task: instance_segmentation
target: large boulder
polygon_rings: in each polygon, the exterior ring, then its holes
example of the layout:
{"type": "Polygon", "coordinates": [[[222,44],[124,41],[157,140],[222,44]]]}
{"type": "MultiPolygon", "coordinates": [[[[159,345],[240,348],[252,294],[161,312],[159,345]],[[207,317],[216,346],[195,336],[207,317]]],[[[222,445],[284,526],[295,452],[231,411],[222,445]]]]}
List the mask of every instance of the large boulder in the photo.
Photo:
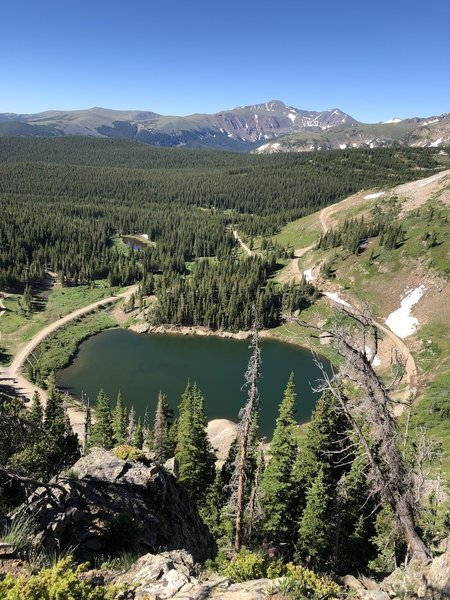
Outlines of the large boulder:
{"type": "Polygon", "coordinates": [[[136,551],[142,553],[181,549],[187,550],[198,563],[215,555],[216,547],[213,537],[201,519],[195,506],[188,495],[170,474],[160,465],[118,459],[113,453],[100,449],[93,449],[88,456],[81,458],[66,475],[52,481],[55,485],[50,489],[38,488],[15,513],[12,518],[17,520],[22,514],[32,515],[36,523],[35,543],[41,545],[49,552],[69,548],[75,557],[83,560],[96,555],[109,555],[122,551],[136,551]]]}

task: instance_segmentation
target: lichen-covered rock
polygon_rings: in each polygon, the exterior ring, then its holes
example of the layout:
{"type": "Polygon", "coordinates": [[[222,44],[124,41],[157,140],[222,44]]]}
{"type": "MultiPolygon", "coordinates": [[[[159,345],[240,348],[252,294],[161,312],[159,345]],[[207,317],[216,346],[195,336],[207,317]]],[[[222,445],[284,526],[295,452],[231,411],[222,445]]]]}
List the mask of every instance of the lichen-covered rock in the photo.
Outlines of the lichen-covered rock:
{"type": "Polygon", "coordinates": [[[197,582],[193,577],[194,567],[193,557],[185,551],[171,551],[155,555],[147,554],[139,558],[126,573],[118,577],[115,581],[115,585],[124,586],[133,593],[134,599],[139,600],[153,597],[163,600],[176,597],[177,593],[188,584],[193,587],[197,582]]]}
{"type": "Polygon", "coordinates": [[[43,545],[48,552],[71,547],[76,558],[85,559],[99,554],[110,555],[117,551],[135,550],[141,553],[180,549],[184,549],[191,553],[195,561],[201,562],[214,556],[216,550],[215,541],[201,519],[195,506],[187,494],[161,466],[154,464],[146,465],[128,460],[121,460],[109,452],[101,449],[93,449],[89,455],[80,459],[65,477],[60,477],[51,492],[43,488],[36,490],[14,514],[13,519],[24,513],[32,515],[36,522],[35,542],[43,545]]]}

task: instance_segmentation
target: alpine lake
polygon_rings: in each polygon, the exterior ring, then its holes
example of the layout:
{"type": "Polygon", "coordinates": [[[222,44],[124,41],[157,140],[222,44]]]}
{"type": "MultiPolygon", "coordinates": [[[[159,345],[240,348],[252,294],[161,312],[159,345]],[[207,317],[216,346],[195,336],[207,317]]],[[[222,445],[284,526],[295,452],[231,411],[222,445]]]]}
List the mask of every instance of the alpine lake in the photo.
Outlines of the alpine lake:
{"type": "MultiPolygon", "coordinates": [[[[250,340],[226,339],[214,336],[188,336],[169,334],[139,334],[123,329],[110,329],[102,332],[83,342],[71,364],[57,374],[57,385],[77,398],[87,396],[93,404],[101,388],[106,392],[113,406],[120,389],[127,407],[134,406],[138,415],[143,417],[147,406],[150,422],[153,418],[158,394],[160,390],[167,395],[167,400],[172,409],[177,407],[188,381],[197,383],[205,400],[205,407],[208,420],[223,418],[237,422],[240,408],[246,403],[245,373],[251,353],[250,340]]],[[[270,438],[273,432],[279,404],[291,372],[294,372],[297,395],[297,422],[308,421],[319,395],[312,390],[322,373],[308,350],[295,345],[264,338],[261,342],[261,377],[259,381],[260,403],[259,433],[270,438]]],[[[322,359],[328,372],[331,368],[330,363],[322,359]]]]}

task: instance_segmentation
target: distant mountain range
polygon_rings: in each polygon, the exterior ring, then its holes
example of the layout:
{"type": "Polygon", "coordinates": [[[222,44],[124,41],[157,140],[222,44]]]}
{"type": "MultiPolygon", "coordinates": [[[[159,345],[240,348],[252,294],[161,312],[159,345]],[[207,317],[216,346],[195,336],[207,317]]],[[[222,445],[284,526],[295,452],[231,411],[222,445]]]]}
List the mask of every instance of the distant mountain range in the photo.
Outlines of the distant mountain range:
{"type": "Polygon", "coordinates": [[[90,109],[74,111],[50,111],[34,114],[0,113],[0,136],[44,136],[48,137],[72,135],[129,139],[159,146],[205,148],[247,152],[266,153],[286,151],[309,151],[319,149],[392,146],[396,144],[412,146],[438,146],[450,143],[450,113],[429,118],[395,119],[379,124],[362,124],[338,108],[320,112],[303,110],[288,106],[277,99],[264,103],[241,107],[212,114],[195,114],[183,117],[162,115],[147,111],[119,111],[95,107],[90,109]]]}

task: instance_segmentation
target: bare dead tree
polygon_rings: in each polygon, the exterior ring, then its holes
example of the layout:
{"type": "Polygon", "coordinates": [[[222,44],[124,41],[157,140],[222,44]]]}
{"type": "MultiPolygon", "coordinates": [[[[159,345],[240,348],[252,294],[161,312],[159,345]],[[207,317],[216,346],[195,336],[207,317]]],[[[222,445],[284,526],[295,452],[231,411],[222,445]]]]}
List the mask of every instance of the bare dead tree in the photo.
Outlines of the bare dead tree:
{"type": "Polygon", "coordinates": [[[381,498],[391,506],[399,527],[405,538],[410,556],[424,563],[429,561],[430,553],[416,530],[414,515],[413,476],[399,448],[398,431],[397,424],[392,413],[392,402],[385,387],[373,369],[371,358],[378,346],[378,332],[376,326],[368,313],[358,315],[343,308],[339,310],[345,316],[348,324],[339,323],[325,330],[315,326],[296,320],[302,326],[313,330],[330,339],[343,361],[338,373],[330,377],[316,355],[316,360],[321,368],[323,378],[320,391],[329,390],[336,399],[341,410],[346,416],[365,454],[369,464],[368,477],[373,493],[380,494],[381,498]],[[349,381],[356,385],[360,393],[355,397],[343,393],[343,384],[349,381]],[[367,347],[371,347],[371,353],[367,352],[367,347]]]}
{"type": "Polygon", "coordinates": [[[260,326],[256,312],[256,307],[253,306],[252,342],[250,346],[253,349],[245,376],[246,384],[248,391],[248,399],[243,409],[242,408],[239,415],[240,421],[237,436],[238,445],[237,450],[236,468],[232,478],[236,483],[235,537],[234,546],[235,551],[239,552],[242,546],[244,531],[243,525],[245,506],[246,474],[246,470],[250,440],[253,427],[259,407],[259,392],[257,383],[260,376],[261,353],[259,343],[259,332],[260,326]]]}
{"type": "Polygon", "coordinates": [[[262,519],[263,515],[260,499],[261,487],[260,488],[262,474],[264,470],[264,463],[265,465],[264,455],[263,440],[258,440],[257,457],[257,463],[250,495],[246,510],[247,515],[245,533],[245,539],[250,540],[251,539],[254,526],[262,519]]]}

